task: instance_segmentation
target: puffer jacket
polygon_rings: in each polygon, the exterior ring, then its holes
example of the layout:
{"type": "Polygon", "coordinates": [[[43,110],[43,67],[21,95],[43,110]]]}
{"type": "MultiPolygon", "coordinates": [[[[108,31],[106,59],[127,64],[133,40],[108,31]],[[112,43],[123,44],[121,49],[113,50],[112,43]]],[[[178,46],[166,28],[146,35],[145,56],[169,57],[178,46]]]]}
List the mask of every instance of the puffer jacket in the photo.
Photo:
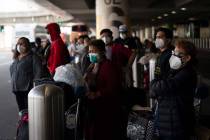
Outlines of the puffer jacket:
{"type": "Polygon", "coordinates": [[[51,23],[46,26],[46,29],[47,27],[49,33],[51,37],[51,45],[50,52],[48,60],[48,68],[51,74],[54,75],[55,71],[56,68],[61,65],[65,65],[65,64],[69,63],[70,59],[69,53],[67,48],[63,41],[62,40],[60,36],[60,28],[58,24],[56,23],[51,23]]]}
{"type": "Polygon", "coordinates": [[[163,51],[157,58],[157,60],[155,68],[155,79],[160,79],[168,77],[170,69],[169,60],[171,56],[171,49],[167,49],[163,51]]]}
{"type": "Polygon", "coordinates": [[[193,68],[191,64],[186,64],[182,69],[175,71],[171,70],[169,75],[168,78],[164,79],[157,79],[152,81],[150,87],[150,95],[158,100],[158,105],[157,114],[155,115],[157,123],[156,123],[159,130],[160,136],[166,137],[189,136],[193,133],[194,124],[195,120],[194,116],[193,99],[195,91],[197,79],[196,73],[193,68]]]}

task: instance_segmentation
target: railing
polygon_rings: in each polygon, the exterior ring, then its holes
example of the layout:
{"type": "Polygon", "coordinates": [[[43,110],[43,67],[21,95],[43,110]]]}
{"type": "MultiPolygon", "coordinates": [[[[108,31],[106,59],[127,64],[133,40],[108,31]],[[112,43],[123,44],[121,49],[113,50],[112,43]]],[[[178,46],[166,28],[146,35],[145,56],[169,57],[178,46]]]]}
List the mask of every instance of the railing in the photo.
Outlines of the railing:
{"type": "Polygon", "coordinates": [[[210,49],[210,38],[187,38],[185,39],[191,42],[195,44],[194,45],[198,48],[205,49],[210,49]]]}

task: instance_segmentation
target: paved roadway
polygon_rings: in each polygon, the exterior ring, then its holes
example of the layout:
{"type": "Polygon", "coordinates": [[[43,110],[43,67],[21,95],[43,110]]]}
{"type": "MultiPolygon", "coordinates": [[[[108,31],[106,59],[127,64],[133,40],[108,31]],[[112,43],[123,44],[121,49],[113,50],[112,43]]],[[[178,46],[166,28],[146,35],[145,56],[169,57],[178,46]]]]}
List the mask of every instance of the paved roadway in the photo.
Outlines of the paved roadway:
{"type": "MultiPolygon", "coordinates": [[[[0,140],[13,140],[15,136],[16,132],[16,126],[18,118],[18,111],[14,95],[11,93],[11,89],[9,71],[9,66],[12,60],[11,59],[11,55],[12,54],[7,51],[0,51],[0,140]]],[[[205,50],[199,50],[199,56],[198,54],[199,62],[198,69],[203,76],[209,81],[210,77],[210,49],[209,51],[205,50]]],[[[210,113],[210,107],[208,107],[206,111],[210,113]]],[[[206,102],[209,103],[210,101],[210,97],[206,102]]]]}
{"type": "Polygon", "coordinates": [[[14,95],[11,93],[11,89],[9,71],[9,66],[11,62],[11,53],[7,51],[2,51],[1,49],[0,54],[0,140],[14,140],[16,133],[16,128],[18,117],[18,111],[14,95]]]}

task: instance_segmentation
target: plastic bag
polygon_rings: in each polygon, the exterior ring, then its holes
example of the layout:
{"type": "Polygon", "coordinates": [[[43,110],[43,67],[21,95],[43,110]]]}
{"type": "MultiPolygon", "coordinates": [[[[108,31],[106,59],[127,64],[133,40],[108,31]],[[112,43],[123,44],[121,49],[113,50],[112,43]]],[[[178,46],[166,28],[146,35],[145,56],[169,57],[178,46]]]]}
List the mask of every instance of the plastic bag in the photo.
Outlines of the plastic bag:
{"type": "Polygon", "coordinates": [[[72,64],[65,64],[67,65],[63,65],[56,68],[56,70],[55,74],[53,78],[54,80],[59,82],[63,82],[69,85],[74,89],[74,93],[79,96],[84,94],[86,90],[85,82],[83,78],[82,74],[78,68],[77,69],[76,65],[72,64]]]}

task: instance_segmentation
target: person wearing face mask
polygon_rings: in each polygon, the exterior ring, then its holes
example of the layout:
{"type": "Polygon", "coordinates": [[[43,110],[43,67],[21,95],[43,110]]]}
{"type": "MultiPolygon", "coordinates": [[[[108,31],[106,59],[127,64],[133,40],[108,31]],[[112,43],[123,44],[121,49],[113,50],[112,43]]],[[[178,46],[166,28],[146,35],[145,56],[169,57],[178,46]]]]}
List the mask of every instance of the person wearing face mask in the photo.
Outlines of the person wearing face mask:
{"type": "Polygon", "coordinates": [[[80,35],[77,41],[77,42],[76,46],[72,46],[75,48],[72,48],[74,60],[74,63],[78,64],[79,63],[80,63],[82,55],[84,55],[85,54],[87,49],[86,48],[85,44],[84,43],[84,37],[85,39],[87,35],[80,35]]]}
{"type": "Polygon", "coordinates": [[[119,37],[115,39],[115,42],[123,45],[123,46],[132,50],[134,50],[138,49],[138,42],[136,42],[135,38],[130,35],[128,30],[127,26],[123,24],[124,25],[120,25],[119,28],[119,37]]]}
{"type": "Polygon", "coordinates": [[[172,46],[171,42],[173,38],[173,33],[170,29],[166,28],[163,28],[161,27],[157,29],[156,33],[156,37],[155,44],[156,48],[160,50],[160,52],[156,60],[155,73],[155,78],[157,79],[167,77],[170,69],[169,63],[169,59],[171,55],[171,51],[174,47],[172,46]]]}
{"type": "Polygon", "coordinates": [[[24,37],[20,37],[18,41],[16,47],[16,49],[13,54],[13,60],[14,60],[10,67],[10,72],[12,88],[12,92],[15,94],[17,103],[18,105],[19,111],[26,109],[27,109],[28,105],[28,101],[27,96],[30,90],[32,89],[33,85],[33,80],[41,78],[42,74],[42,66],[41,61],[38,56],[32,53],[30,45],[29,39],[28,39],[24,37]]]}
{"type": "MultiPolygon", "coordinates": [[[[128,84],[125,78],[126,70],[125,72],[126,67],[128,70],[132,65],[134,59],[135,53],[130,49],[123,46],[122,44],[114,42],[113,40],[112,31],[109,29],[102,29],[100,33],[100,36],[101,38],[104,42],[106,46],[106,55],[107,59],[111,60],[111,61],[116,68],[118,72],[119,77],[119,81],[121,81],[122,85],[122,87],[128,87],[132,85],[132,84],[130,81],[128,84]]],[[[132,79],[131,77],[130,79],[132,79]]]]}
{"type": "Polygon", "coordinates": [[[70,62],[70,58],[69,53],[67,47],[62,40],[60,35],[61,31],[60,30],[60,26],[56,23],[49,23],[46,27],[47,32],[50,34],[51,41],[51,45],[49,53],[48,62],[47,60],[48,68],[49,70],[51,75],[53,76],[55,72],[55,70],[58,66],[66,64],[70,62]]]}
{"type": "Polygon", "coordinates": [[[89,58],[88,55],[90,40],[90,38],[86,35],[83,36],[84,40],[84,45],[83,54],[81,54],[80,58],[79,67],[83,75],[85,73],[87,69],[90,64],[91,63],[89,58]]]}
{"type": "Polygon", "coordinates": [[[180,40],[176,42],[176,46],[170,58],[169,57],[170,70],[169,74],[167,78],[155,79],[151,82],[150,93],[151,97],[155,98],[158,102],[158,106],[156,115],[155,115],[157,123],[157,127],[159,134],[160,140],[190,140],[190,136],[194,136],[194,129],[195,117],[193,103],[197,81],[197,74],[195,69],[196,63],[196,50],[195,46],[190,41],[180,40]]]}
{"type": "Polygon", "coordinates": [[[85,140],[120,140],[122,135],[120,133],[120,125],[119,116],[120,112],[119,95],[118,97],[119,91],[119,83],[117,80],[116,72],[110,60],[106,59],[105,52],[105,43],[101,40],[92,40],[89,46],[89,57],[91,64],[88,69],[84,77],[88,86],[88,90],[86,94],[87,98],[87,103],[86,107],[87,113],[85,118],[85,140]]]}
{"type": "Polygon", "coordinates": [[[104,42],[106,46],[105,48],[106,50],[106,58],[110,60],[112,60],[112,49],[113,43],[112,39],[113,39],[112,35],[112,31],[109,29],[103,29],[102,31],[101,29],[100,36],[101,38],[104,42]]]}
{"type": "Polygon", "coordinates": [[[116,70],[117,71],[118,81],[120,84],[121,93],[120,95],[122,100],[122,104],[124,108],[123,113],[121,116],[122,122],[121,122],[123,134],[126,134],[127,122],[127,110],[130,110],[130,106],[135,102],[136,103],[137,102],[136,99],[138,100],[139,99],[141,100],[142,98],[140,94],[136,95],[136,94],[131,91],[133,91],[132,88],[133,83],[132,78],[132,74],[131,67],[133,63],[136,53],[134,52],[130,49],[125,47],[120,43],[114,42],[113,40],[112,31],[109,29],[102,29],[100,33],[101,39],[105,42],[106,46],[106,55],[108,59],[110,59],[113,66],[116,70]]]}

